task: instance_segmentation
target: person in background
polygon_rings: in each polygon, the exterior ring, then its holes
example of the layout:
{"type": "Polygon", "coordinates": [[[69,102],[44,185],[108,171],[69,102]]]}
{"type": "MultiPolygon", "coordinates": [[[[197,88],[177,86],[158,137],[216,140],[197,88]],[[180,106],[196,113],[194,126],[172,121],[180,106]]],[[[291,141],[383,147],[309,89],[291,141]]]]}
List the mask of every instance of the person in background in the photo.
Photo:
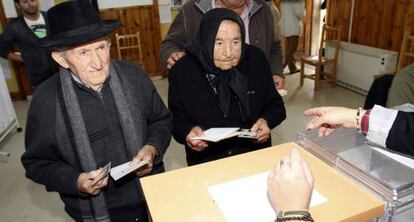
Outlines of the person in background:
{"type": "Polygon", "coordinates": [[[414,113],[389,109],[376,105],[371,110],[355,109],[340,107],[320,107],[309,109],[304,112],[305,116],[315,116],[306,126],[307,129],[312,129],[319,128],[319,136],[326,136],[332,133],[335,129],[340,127],[361,129],[359,130],[366,135],[368,140],[389,149],[413,156],[414,156],[414,113]]]}
{"type": "Polygon", "coordinates": [[[296,73],[300,71],[296,66],[296,61],[294,55],[297,49],[302,30],[302,21],[305,15],[305,0],[281,0],[281,31],[282,35],[286,37],[285,58],[285,62],[284,67],[287,65],[289,69],[289,74],[296,73]]]}
{"type": "Polygon", "coordinates": [[[280,38],[280,23],[281,15],[278,8],[276,6],[273,1],[274,0],[265,0],[266,2],[269,6],[271,10],[274,20],[274,29],[275,35],[279,40],[280,38]]]}
{"type": "Polygon", "coordinates": [[[21,159],[26,171],[26,176],[36,182],[44,185],[48,191],[58,192],[65,205],[66,212],[76,221],[148,221],[147,209],[140,182],[140,177],[165,171],[162,158],[171,139],[172,116],[164,104],[151,81],[141,68],[130,62],[110,60],[110,43],[107,36],[121,25],[117,20],[101,20],[95,8],[86,1],[67,1],[51,8],[47,13],[51,29],[49,37],[41,44],[47,47],[53,47],[52,57],[60,66],[60,71],[39,86],[32,100],[28,113],[25,140],[26,150],[21,159]],[[98,168],[109,163],[114,167],[131,161],[135,164],[141,161],[148,161],[147,165],[116,181],[110,179],[108,175],[94,181],[103,171],[98,168]]]}
{"type": "Polygon", "coordinates": [[[414,63],[407,66],[402,69],[396,74],[392,80],[391,86],[388,90],[388,96],[386,102],[386,107],[392,107],[408,103],[414,104],[414,63]]]}
{"type": "Polygon", "coordinates": [[[275,89],[271,80],[272,76],[271,70],[265,55],[259,48],[246,44],[244,40],[245,34],[242,18],[231,10],[223,8],[217,8],[208,11],[203,17],[196,38],[185,48],[186,54],[172,68],[169,75],[169,107],[173,114],[173,135],[177,142],[185,145],[188,166],[247,152],[271,146],[271,129],[280,124],[286,117],[286,112],[282,98],[275,89]],[[258,139],[251,139],[234,137],[215,143],[209,143],[192,137],[203,135],[203,131],[215,127],[238,127],[258,132],[258,139]]]}
{"type": "Polygon", "coordinates": [[[293,149],[289,156],[284,156],[272,171],[270,171],[268,178],[268,195],[271,201],[273,207],[276,211],[277,217],[276,221],[313,221],[313,219],[308,211],[313,189],[314,179],[311,171],[306,161],[302,159],[298,149],[293,149]]]}
{"type": "Polygon", "coordinates": [[[284,84],[283,69],[282,65],[283,61],[283,57],[279,38],[275,34],[273,17],[270,6],[263,0],[192,0],[185,3],[181,8],[179,13],[172,23],[166,37],[161,44],[161,60],[169,71],[173,66],[182,56],[186,54],[185,47],[191,40],[195,38],[202,16],[211,9],[218,8],[227,8],[232,10],[242,18],[246,34],[245,42],[262,49],[270,63],[274,83],[277,89],[284,89],[284,84]]]}
{"type": "Polygon", "coordinates": [[[38,46],[38,41],[49,34],[48,21],[45,12],[40,12],[38,8],[38,0],[14,0],[15,5],[22,15],[16,18],[10,20],[0,35],[0,56],[6,59],[18,62],[23,62],[27,70],[31,85],[35,88],[41,83],[52,76],[58,69],[58,65],[54,62],[50,56],[50,49],[38,46]],[[19,53],[9,51],[13,43],[15,44],[19,53]]]}

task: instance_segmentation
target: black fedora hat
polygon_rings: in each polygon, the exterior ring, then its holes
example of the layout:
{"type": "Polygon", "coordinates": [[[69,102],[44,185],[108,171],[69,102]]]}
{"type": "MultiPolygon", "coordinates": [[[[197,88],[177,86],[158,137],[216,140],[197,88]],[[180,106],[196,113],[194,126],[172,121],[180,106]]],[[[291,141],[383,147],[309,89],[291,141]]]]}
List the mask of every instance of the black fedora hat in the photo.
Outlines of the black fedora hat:
{"type": "Polygon", "coordinates": [[[120,22],[116,20],[101,20],[97,11],[92,5],[84,1],[67,1],[50,8],[47,12],[50,30],[47,37],[40,40],[38,45],[45,47],[63,47],[72,46],[88,42],[106,36],[120,26],[120,22]]]}

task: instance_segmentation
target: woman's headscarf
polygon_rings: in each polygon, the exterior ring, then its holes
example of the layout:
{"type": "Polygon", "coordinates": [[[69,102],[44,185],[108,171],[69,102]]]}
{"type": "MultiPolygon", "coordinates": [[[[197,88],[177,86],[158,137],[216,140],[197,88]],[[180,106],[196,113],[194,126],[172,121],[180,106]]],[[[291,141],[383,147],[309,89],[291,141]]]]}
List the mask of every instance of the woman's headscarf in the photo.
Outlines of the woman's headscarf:
{"type": "Polygon", "coordinates": [[[232,10],[224,8],[216,8],[208,11],[202,18],[198,32],[195,38],[185,47],[186,52],[198,60],[206,72],[205,74],[212,74],[216,76],[217,82],[217,94],[219,98],[219,104],[225,118],[229,117],[231,97],[233,93],[239,105],[242,121],[245,121],[249,113],[249,106],[247,94],[247,79],[239,72],[237,68],[243,61],[245,57],[245,33],[244,24],[240,16],[233,12],[232,10]],[[222,70],[215,66],[213,57],[215,41],[220,24],[225,20],[230,20],[234,22],[239,26],[242,42],[240,59],[237,66],[227,70],[222,70]]]}

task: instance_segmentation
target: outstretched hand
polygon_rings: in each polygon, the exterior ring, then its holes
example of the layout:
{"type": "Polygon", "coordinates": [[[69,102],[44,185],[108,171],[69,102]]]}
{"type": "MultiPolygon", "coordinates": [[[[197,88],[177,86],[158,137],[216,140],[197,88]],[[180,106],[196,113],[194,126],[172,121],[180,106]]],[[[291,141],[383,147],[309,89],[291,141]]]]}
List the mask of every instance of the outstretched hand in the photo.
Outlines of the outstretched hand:
{"type": "MultiPolygon", "coordinates": [[[[330,134],[337,128],[343,127],[348,128],[358,128],[356,117],[358,110],[341,107],[318,107],[316,108],[312,108],[305,111],[304,114],[306,116],[312,116],[314,117],[306,126],[307,129],[312,129],[319,128],[319,136],[326,136],[330,134]]],[[[365,114],[365,110],[361,110],[360,117],[361,117],[365,114]]]]}

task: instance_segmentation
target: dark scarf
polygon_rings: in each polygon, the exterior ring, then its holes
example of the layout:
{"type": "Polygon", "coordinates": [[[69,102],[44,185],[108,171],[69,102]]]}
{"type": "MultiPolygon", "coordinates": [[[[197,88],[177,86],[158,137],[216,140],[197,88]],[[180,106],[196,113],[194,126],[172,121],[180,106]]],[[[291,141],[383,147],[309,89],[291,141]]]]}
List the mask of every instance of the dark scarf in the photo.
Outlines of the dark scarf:
{"type": "Polygon", "coordinates": [[[243,22],[239,16],[231,10],[223,8],[217,8],[208,11],[202,18],[196,38],[185,47],[187,53],[197,59],[202,66],[205,72],[204,74],[211,74],[215,75],[215,83],[217,86],[217,93],[220,107],[226,119],[229,115],[230,110],[231,98],[235,98],[238,102],[242,121],[246,120],[249,113],[249,105],[247,93],[248,88],[247,79],[238,71],[238,66],[243,63],[245,56],[245,32],[243,22]],[[220,25],[223,20],[230,20],[238,24],[241,34],[242,40],[242,52],[237,67],[234,67],[229,70],[222,70],[215,66],[213,58],[215,41],[218,30],[220,25]]]}
{"type": "MultiPolygon", "coordinates": [[[[61,91],[63,98],[63,106],[58,100],[56,106],[57,110],[56,115],[56,129],[58,138],[59,148],[65,158],[72,163],[80,163],[82,172],[87,172],[98,169],[89,140],[85,124],[82,115],[79,102],[75,92],[73,82],[70,71],[65,69],[60,69],[59,74],[61,91]],[[64,109],[69,117],[69,123],[65,123],[64,118],[64,109]],[[75,147],[75,151],[73,151],[71,141],[68,135],[72,135],[75,147]]],[[[115,101],[127,150],[128,156],[135,156],[138,148],[143,146],[143,130],[140,126],[144,124],[139,116],[142,115],[141,110],[131,102],[132,88],[127,82],[122,82],[113,64],[111,62],[110,71],[109,85],[115,101]],[[134,113],[130,113],[133,109],[134,113]]],[[[87,198],[79,198],[79,205],[83,221],[88,222],[96,221],[103,222],[111,222],[103,191],[99,195],[87,198]]]]}

